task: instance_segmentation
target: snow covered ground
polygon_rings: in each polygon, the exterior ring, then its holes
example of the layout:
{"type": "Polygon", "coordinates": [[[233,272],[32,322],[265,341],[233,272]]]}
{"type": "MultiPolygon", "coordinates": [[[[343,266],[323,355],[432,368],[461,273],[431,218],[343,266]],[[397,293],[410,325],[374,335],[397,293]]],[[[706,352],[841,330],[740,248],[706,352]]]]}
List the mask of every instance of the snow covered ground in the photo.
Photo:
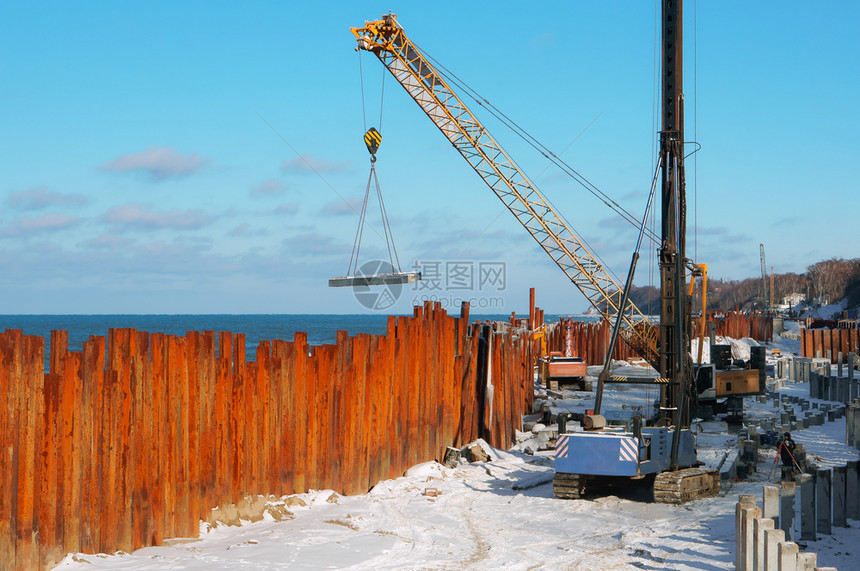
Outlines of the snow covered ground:
{"type": "MultiPolygon", "coordinates": [[[[772,470],[776,451],[763,448],[761,464],[749,480],[725,486],[720,496],[679,506],[653,504],[647,490],[634,488],[596,499],[567,501],[555,499],[552,492],[553,459],[550,452],[501,451],[484,446],[490,455],[490,462],[462,463],[452,470],[431,462],[412,467],[403,477],[378,483],[367,495],[342,497],[327,489],[294,496],[290,506],[283,506],[284,499],[273,501],[293,513],[286,521],[276,521],[267,513],[262,521],[235,527],[202,525],[200,539],[112,555],[68,555],[57,569],[93,570],[98,569],[144,570],[179,569],[214,571],[220,569],[496,569],[684,569],[695,570],[732,569],[734,565],[734,506],[739,494],[754,494],[760,501],[762,484],[777,481],[779,469],[772,470]]],[[[845,446],[845,419],[792,433],[820,466],[833,466],[858,457],[857,451],[845,446]]],[[[849,520],[849,526],[808,544],[804,550],[818,552],[818,564],[856,570],[860,557],[860,521],[849,520]]],[[[698,444],[702,460],[714,466],[738,441],[722,421],[697,422],[698,444]]],[[[644,411],[657,395],[647,389],[610,385],[604,407],[608,410],[642,406],[644,411]]],[[[564,398],[550,401],[554,410],[582,411],[592,402],[590,393],[564,393],[564,398]]],[[[772,401],[759,403],[747,398],[745,414],[752,419],[772,415],[772,401]]],[[[789,383],[781,392],[809,397],[807,385],[789,383]]],[[[731,342],[749,357],[749,340],[731,342]]],[[[789,339],[772,344],[785,353],[793,346],[789,339]]],[[[620,371],[640,368],[622,362],[620,371]]]]}

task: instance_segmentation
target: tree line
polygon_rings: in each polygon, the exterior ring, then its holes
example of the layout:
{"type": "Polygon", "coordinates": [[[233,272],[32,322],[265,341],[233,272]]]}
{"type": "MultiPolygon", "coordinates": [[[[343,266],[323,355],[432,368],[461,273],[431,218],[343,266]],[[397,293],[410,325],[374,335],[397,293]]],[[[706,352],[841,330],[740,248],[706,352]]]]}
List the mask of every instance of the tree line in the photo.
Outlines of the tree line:
{"type": "MultiPolygon", "coordinates": [[[[793,273],[773,274],[774,303],[778,304],[789,295],[797,293],[804,295],[807,300],[821,299],[822,303],[835,303],[843,299],[848,298],[848,307],[860,306],[860,258],[849,259],[833,258],[810,265],[804,274],[793,273]]],[[[709,276],[708,287],[708,309],[727,311],[737,308],[744,310],[759,310],[765,307],[766,299],[763,295],[763,284],[761,276],[742,280],[720,279],[709,276]]],[[[658,287],[650,286],[639,287],[633,286],[630,293],[630,300],[645,313],[655,315],[660,311],[660,291],[658,287]]],[[[697,294],[693,303],[695,311],[699,306],[700,302],[697,294]]],[[[766,288],[770,289],[770,274],[766,280],[766,288]]]]}

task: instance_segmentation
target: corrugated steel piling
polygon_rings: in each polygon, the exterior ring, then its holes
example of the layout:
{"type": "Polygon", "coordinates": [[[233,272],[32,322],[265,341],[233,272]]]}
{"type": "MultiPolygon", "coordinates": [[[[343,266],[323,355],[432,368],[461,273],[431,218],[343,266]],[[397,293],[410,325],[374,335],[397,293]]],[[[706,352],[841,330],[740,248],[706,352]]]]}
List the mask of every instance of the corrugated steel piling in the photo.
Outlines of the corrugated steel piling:
{"type": "Polygon", "coordinates": [[[184,337],[117,328],[84,342],[83,351],[68,351],[68,332],[52,332],[49,371],[45,373],[44,339],[6,330],[0,336],[0,559],[14,569],[48,569],[70,551],[111,552],[161,544],[166,537],[197,536],[200,519],[210,520],[216,507],[240,503],[247,495],[299,493],[311,488],[331,488],[346,494],[363,493],[380,480],[396,476],[415,463],[441,457],[446,446],[460,446],[480,436],[497,446],[508,447],[524,412],[531,411],[533,347],[530,331],[493,332],[491,326],[468,325],[469,304],[462,305],[459,317],[450,317],[435,303],[416,308],[412,317],[390,318],[385,336],[337,334],[336,344],[310,347],[305,333],[296,333],[293,341],[260,342],[253,361],[246,361],[244,335],[224,332],[188,332],[184,337]]]}

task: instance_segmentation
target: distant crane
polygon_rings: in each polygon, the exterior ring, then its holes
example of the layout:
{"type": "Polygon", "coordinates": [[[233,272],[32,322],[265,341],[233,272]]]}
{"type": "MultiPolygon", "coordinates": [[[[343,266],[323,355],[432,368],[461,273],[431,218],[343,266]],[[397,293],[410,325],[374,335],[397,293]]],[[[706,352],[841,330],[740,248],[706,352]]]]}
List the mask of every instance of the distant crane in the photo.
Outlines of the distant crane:
{"type": "Polygon", "coordinates": [[[764,303],[765,309],[771,306],[768,296],[767,277],[765,255],[765,249],[762,242],[760,245],[761,270],[762,278],[762,299],[764,303]]]}

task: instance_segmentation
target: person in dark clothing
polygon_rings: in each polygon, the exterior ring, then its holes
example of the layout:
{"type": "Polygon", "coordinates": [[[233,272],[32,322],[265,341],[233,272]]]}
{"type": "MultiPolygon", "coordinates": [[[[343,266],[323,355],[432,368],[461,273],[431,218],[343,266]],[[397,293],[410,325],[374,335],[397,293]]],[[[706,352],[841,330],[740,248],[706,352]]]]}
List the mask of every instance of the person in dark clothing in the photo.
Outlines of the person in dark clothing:
{"type": "Polygon", "coordinates": [[[796,447],[796,444],[793,440],[790,433],[786,432],[779,438],[778,450],[783,466],[790,467],[793,476],[793,474],[796,463],[794,456],[794,452],[796,447]]]}

